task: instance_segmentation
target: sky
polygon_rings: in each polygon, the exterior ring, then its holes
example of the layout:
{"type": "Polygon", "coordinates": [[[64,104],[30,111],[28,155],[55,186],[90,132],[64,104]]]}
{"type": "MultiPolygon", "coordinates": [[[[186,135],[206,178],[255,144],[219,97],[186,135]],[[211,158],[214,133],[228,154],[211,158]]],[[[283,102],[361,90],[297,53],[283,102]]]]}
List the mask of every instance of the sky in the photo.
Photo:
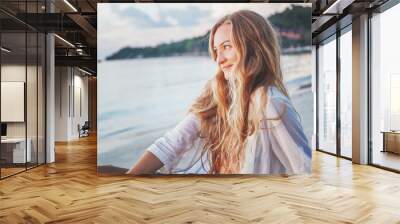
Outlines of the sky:
{"type": "Polygon", "coordinates": [[[168,43],[198,36],[203,35],[208,31],[217,20],[227,14],[238,10],[245,9],[253,10],[266,17],[272,14],[282,11],[293,4],[285,3],[212,3],[205,4],[203,3],[99,3],[97,7],[98,11],[97,19],[98,59],[102,60],[113,53],[124,47],[134,47],[155,46],[162,43],[168,43]]]}

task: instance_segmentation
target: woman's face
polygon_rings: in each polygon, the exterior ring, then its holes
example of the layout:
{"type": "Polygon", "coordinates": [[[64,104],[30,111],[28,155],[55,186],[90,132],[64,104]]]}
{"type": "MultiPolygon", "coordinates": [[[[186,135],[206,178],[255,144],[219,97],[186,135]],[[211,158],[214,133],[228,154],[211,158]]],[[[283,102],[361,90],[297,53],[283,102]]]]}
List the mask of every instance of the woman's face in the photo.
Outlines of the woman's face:
{"type": "Polygon", "coordinates": [[[233,67],[238,61],[238,54],[237,50],[233,45],[233,43],[231,39],[232,25],[228,23],[225,23],[218,27],[214,35],[213,47],[217,57],[216,58],[218,65],[223,72],[226,80],[230,75],[233,67]]]}

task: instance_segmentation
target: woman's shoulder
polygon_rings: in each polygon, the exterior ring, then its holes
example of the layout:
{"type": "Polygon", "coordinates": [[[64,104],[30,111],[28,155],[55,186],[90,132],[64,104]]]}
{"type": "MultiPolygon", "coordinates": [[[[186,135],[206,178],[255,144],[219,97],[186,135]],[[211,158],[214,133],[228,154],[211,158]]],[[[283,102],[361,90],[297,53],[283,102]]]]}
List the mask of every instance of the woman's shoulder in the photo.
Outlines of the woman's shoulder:
{"type": "Polygon", "coordinates": [[[267,95],[268,102],[285,103],[290,103],[290,101],[289,97],[284,94],[278,87],[274,86],[271,86],[268,88],[267,95]]]}
{"type": "Polygon", "coordinates": [[[255,98],[253,100],[259,104],[266,104],[266,103],[279,101],[290,102],[289,98],[277,87],[275,86],[269,86],[267,90],[265,87],[261,87],[257,90],[256,91],[253,97],[255,98]]]}
{"type": "Polygon", "coordinates": [[[264,109],[266,109],[266,115],[271,118],[272,117],[281,117],[294,109],[290,99],[287,95],[284,94],[282,90],[275,86],[270,86],[267,91],[267,100],[264,109]]]}
{"type": "Polygon", "coordinates": [[[282,104],[282,103],[286,104],[290,104],[290,100],[289,97],[284,94],[278,87],[274,86],[271,86],[267,89],[263,87],[262,87],[255,91],[252,101],[263,108],[269,104],[273,103],[274,104],[282,104]]]}

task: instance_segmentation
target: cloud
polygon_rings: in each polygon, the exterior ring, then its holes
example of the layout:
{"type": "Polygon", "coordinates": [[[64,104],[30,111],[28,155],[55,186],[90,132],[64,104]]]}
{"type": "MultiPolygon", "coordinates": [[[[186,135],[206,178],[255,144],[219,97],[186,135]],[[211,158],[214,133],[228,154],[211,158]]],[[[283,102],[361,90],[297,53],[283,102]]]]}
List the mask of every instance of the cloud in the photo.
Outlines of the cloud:
{"type": "Polygon", "coordinates": [[[171,3],[98,3],[98,57],[101,59],[117,51],[123,47],[129,46],[133,47],[154,46],[163,43],[181,40],[197,36],[204,35],[218,19],[227,14],[242,9],[249,9],[257,12],[264,16],[267,16],[283,10],[293,4],[283,3],[251,3],[237,4],[215,3],[208,4],[190,3],[181,4],[171,3]]]}
{"type": "Polygon", "coordinates": [[[133,7],[129,7],[129,8],[122,9],[119,13],[121,17],[125,18],[132,22],[132,24],[133,24],[139,28],[145,29],[152,28],[167,27],[172,25],[166,20],[162,18],[163,19],[156,20],[151,17],[145,12],[139,9],[133,7]]]}
{"type": "Polygon", "coordinates": [[[194,26],[199,25],[204,18],[210,17],[211,11],[209,10],[202,9],[197,6],[191,5],[187,5],[189,6],[185,9],[179,9],[163,10],[160,12],[162,16],[162,18],[173,18],[177,20],[178,24],[177,25],[185,27],[194,26]]]}
{"type": "Polygon", "coordinates": [[[170,7],[165,7],[161,5],[155,4],[142,4],[136,5],[133,4],[120,7],[114,7],[115,12],[118,13],[121,19],[129,20],[132,24],[139,28],[144,29],[150,29],[167,27],[180,26],[186,27],[198,25],[204,18],[210,15],[211,11],[199,8],[199,6],[193,5],[189,5],[185,8],[181,7],[178,8],[169,6],[170,7]]]}

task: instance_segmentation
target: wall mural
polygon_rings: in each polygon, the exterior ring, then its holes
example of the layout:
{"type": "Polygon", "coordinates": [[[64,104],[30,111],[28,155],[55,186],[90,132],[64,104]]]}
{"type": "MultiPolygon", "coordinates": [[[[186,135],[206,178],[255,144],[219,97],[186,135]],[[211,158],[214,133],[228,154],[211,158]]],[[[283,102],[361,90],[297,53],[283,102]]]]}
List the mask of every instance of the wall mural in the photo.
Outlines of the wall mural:
{"type": "Polygon", "coordinates": [[[99,3],[98,9],[98,175],[185,174],[309,174],[311,170],[311,152],[310,143],[313,131],[313,95],[311,89],[311,4],[265,3],[226,4],[222,3],[196,4],[115,4],[99,3]]]}

